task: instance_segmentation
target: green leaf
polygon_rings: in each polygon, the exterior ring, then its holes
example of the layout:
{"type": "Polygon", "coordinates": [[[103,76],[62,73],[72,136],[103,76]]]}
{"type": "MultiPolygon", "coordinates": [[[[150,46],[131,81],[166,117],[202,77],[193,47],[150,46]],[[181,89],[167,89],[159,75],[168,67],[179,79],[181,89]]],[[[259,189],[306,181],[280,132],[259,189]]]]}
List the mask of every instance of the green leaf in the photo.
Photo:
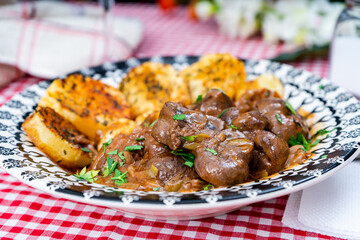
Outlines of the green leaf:
{"type": "Polygon", "coordinates": [[[181,138],[186,141],[193,142],[194,141],[197,136],[198,138],[198,135],[191,135],[193,136],[189,136],[181,137],[181,138]]]}
{"type": "Polygon", "coordinates": [[[323,159],[329,157],[327,156],[329,155],[324,155],[320,157],[323,159]]]}
{"type": "Polygon", "coordinates": [[[114,155],[118,154],[118,150],[117,149],[110,152],[106,153],[109,155],[114,155]]]}
{"type": "Polygon", "coordinates": [[[73,175],[79,179],[85,180],[89,182],[93,182],[92,183],[96,181],[97,179],[96,177],[100,171],[101,170],[93,170],[86,172],[86,167],[84,167],[80,172],[80,174],[77,170],[76,174],[73,175]]]}
{"type": "Polygon", "coordinates": [[[161,191],[161,188],[160,187],[156,188],[157,187],[153,187],[153,191],[161,191]]]}
{"type": "Polygon", "coordinates": [[[285,103],[285,104],[288,109],[295,115],[298,113],[295,111],[295,110],[287,100],[285,103]]]}
{"type": "Polygon", "coordinates": [[[237,130],[238,128],[235,126],[231,124],[230,127],[233,129],[237,130]]]}
{"type": "Polygon", "coordinates": [[[124,149],[124,151],[135,151],[140,150],[144,147],[140,145],[129,145],[131,146],[126,146],[124,149]]]}
{"type": "Polygon", "coordinates": [[[210,190],[208,189],[214,186],[212,184],[208,184],[202,189],[205,190],[210,190]]]}
{"type": "Polygon", "coordinates": [[[116,161],[114,162],[113,158],[109,156],[107,156],[108,167],[107,165],[104,169],[104,177],[108,176],[109,175],[114,171],[116,167],[118,162],[116,161]]]}
{"type": "Polygon", "coordinates": [[[319,130],[314,134],[312,138],[314,139],[315,138],[319,136],[320,136],[331,133],[332,132],[336,130],[338,128],[333,128],[335,129],[329,130],[323,129],[319,130]]]}
{"type": "Polygon", "coordinates": [[[123,161],[125,160],[125,158],[123,154],[123,152],[119,152],[118,154],[119,158],[123,161]]]}
{"type": "Polygon", "coordinates": [[[205,148],[205,150],[211,153],[215,156],[217,155],[217,152],[215,150],[207,148],[205,148]]]}
{"type": "Polygon", "coordinates": [[[324,85],[320,84],[322,85],[319,85],[319,89],[324,89],[324,85]]]}
{"type": "Polygon", "coordinates": [[[145,138],[135,138],[136,141],[141,141],[145,140],[145,138]]]}
{"type": "Polygon", "coordinates": [[[193,167],[195,158],[195,155],[191,152],[187,152],[182,149],[178,149],[180,150],[171,151],[172,154],[182,157],[185,162],[184,164],[189,167],[193,167]]]}
{"type": "Polygon", "coordinates": [[[86,152],[92,152],[88,149],[84,148],[79,148],[83,151],[86,152]]]}
{"type": "Polygon", "coordinates": [[[222,118],[220,117],[226,112],[230,110],[230,108],[224,110],[219,114],[218,118],[222,118]]]}
{"type": "Polygon", "coordinates": [[[178,114],[173,116],[173,120],[185,120],[186,118],[185,114],[178,114]]]}
{"type": "Polygon", "coordinates": [[[144,123],[145,128],[146,127],[149,127],[149,124],[148,123],[144,123]]]}
{"type": "Polygon", "coordinates": [[[111,178],[112,181],[113,179],[116,186],[120,186],[122,184],[127,182],[127,181],[126,177],[127,178],[126,174],[128,173],[127,171],[123,173],[122,173],[117,169],[115,169],[115,172],[114,177],[111,178]]]}
{"type": "Polygon", "coordinates": [[[153,127],[158,120],[157,118],[153,123],[151,123],[150,127],[153,127]]]}
{"type": "Polygon", "coordinates": [[[110,139],[105,143],[103,143],[104,151],[105,152],[106,151],[106,147],[110,145],[111,144],[113,139],[112,138],[110,139]]]}
{"type": "Polygon", "coordinates": [[[275,116],[278,121],[282,124],[283,124],[282,119],[280,114],[276,114],[275,116]]]}
{"type": "Polygon", "coordinates": [[[204,96],[200,94],[200,96],[199,94],[195,102],[196,103],[197,103],[201,101],[202,101],[203,97],[204,96]]]}

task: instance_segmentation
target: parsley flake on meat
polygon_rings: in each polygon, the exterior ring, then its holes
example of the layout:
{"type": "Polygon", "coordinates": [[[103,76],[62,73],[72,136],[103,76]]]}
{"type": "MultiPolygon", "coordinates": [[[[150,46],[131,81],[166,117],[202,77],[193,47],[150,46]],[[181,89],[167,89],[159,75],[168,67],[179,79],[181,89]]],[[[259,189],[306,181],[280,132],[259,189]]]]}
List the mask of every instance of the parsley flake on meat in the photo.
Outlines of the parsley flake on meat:
{"type": "Polygon", "coordinates": [[[238,128],[232,124],[228,127],[232,127],[230,128],[237,130],[238,128]]]}
{"type": "Polygon", "coordinates": [[[230,110],[229,108],[224,110],[219,114],[218,118],[222,118],[220,117],[226,112],[230,110]]]}
{"type": "Polygon", "coordinates": [[[183,136],[185,137],[181,136],[181,137],[183,140],[191,142],[195,141],[195,138],[199,136],[197,135],[193,135],[191,136],[183,136]]]}
{"type": "Polygon", "coordinates": [[[213,187],[213,185],[212,184],[208,184],[202,189],[205,190],[210,190],[208,189],[213,187]]]}
{"type": "Polygon", "coordinates": [[[295,115],[297,114],[297,113],[290,103],[287,101],[286,100],[285,104],[288,109],[295,115]]]}
{"type": "Polygon", "coordinates": [[[111,144],[113,139],[112,138],[110,139],[105,143],[103,143],[104,151],[105,153],[107,146],[109,146],[111,144]]]}
{"type": "Polygon", "coordinates": [[[157,118],[153,123],[151,123],[150,127],[153,127],[158,120],[157,118]]]}
{"type": "Polygon", "coordinates": [[[122,185],[122,184],[127,182],[127,178],[126,174],[129,172],[127,171],[123,173],[122,173],[117,169],[115,169],[115,172],[114,177],[111,178],[111,180],[114,180],[115,185],[118,186],[122,185]]]}
{"type": "Polygon", "coordinates": [[[136,141],[141,141],[145,140],[145,138],[135,138],[136,141]]]}
{"type": "Polygon", "coordinates": [[[205,148],[205,150],[211,153],[215,156],[218,154],[215,150],[207,148],[205,148]]]}
{"type": "MultiPolygon", "coordinates": [[[[84,148],[80,148],[82,151],[87,152],[92,152],[88,149],[84,148]]],[[[64,150],[65,155],[66,155],[66,151],[64,150]]]]}
{"type": "Polygon", "coordinates": [[[161,191],[161,188],[159,187],[155,188],[157,187],[153,187],[153,191],[161,191]]]}
{"type": "Polygon", "coordinates": [[[131,146],[126,146],[124,149],[124,151],[135,151],[140,150],[144,147],[140,145],[129,145],[131,146]]]}
{"type": "Polygon", "coordinates": [[[278,121],[282,124],[282,122],[283,124],[282,119],[280,114],[276,114],[275,116],[278,121]]]}
{"type": "Polygon", "coordinates": [[[104,174],[103,176],[105,177],[109,175],[114,171],[116,167],[118,162],[113,160],[113,158],[109,156],[107,156],[107,161],[108,165],[104,167],[104,174]]]}
{"type": "Polygon", "coordinates": [[[85,180],[92,183],[96,181],[97,179],[96,177],[100,171],[101,170],[93,170],[86,172],[86,167],[85,167],[79,172],[77,171],[73,176],[77,177],[78,179],[85,180]]]}
{"type": "Polygon", "coordinates": [[[202,101],[203,97],[204,96],[200,94],[200,96],[199,94],[195,102],[196,103],[197,103],[201,101],[202,101]]]}
{"type": "Polygon", "coordinates": [[[109,155],[114,155],[118,154],[118,150],[117,149],[110,152],[106,153],[109,155]]]}
{"type": "Polygon", "coordinates": [[[177,114],[173,116],[173,120],[185,120],[186,118],[185,114],[177,114]]]}
{"type": "Polygon", "coordinates": [[[171,151],[172,154],[182,157],[182,158],[185,162],[184,164],[189,167],[193,167],[195,158],[195,156],[192,152],[188,152],[190,153],[184,151],[183,149],[181,149],[177,150],[171,151]]]}

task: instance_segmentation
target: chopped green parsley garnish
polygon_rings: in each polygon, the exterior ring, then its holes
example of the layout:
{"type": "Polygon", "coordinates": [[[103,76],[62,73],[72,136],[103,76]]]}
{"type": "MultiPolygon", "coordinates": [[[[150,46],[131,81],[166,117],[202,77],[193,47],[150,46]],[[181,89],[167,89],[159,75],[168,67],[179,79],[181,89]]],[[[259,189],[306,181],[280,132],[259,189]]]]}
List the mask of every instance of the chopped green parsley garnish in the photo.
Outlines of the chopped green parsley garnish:
{"type": "Polygon", "coordinates": [[[196,103],[197,103],[201,101],[202,101],[203,97],[204,96],[200,94],[200,96],[199,94],[195,102],[196,103]]]}
{"type": "Polygon", "coordinates": [[[119,152],[118,154],[119,158],[123,161],[125,160],[125,158],[123,154],[123,152],[119,152]]]}
{"type": "Polygon", "coordinates": [[[145,128],[146,127],[149,127],[149,124],[148,123],[144,123],[145,128]]]}
{"type": "Polygon", "coordinates": [[[189,167],[193,167],[195,158],[195,155],[191,152],[187,152],[182,149],[178,149],[180,150],[171,151],[172,154],[182,157],[185,162],[184,164],[189,167]]]}
{"type": "Polygon", "coordinates": [[[166,145],[163,147],[166,149],[169,147],[166,145]]]}
{"type": "Polygon", "coordinates": [[[275,116],[279,123],[280,121],[281,125],[283,123],[282,120],[282,119],[280,114],[276,114],[275,116]]]}
{"type": "Polygon", "coordinates": [[[323,159],[329,157],[327,156],[329,155],[324,155],[320,157],[323,159]]]}
{"type": "Polygon", "coordinates": [[[117,149],[110,152],[106,153],[109,155],[114,155],[118,154],[118,150],[117,149]]]}
{"type": "Polygon", "coordinates": [[[205,190],[210,190],[208,189],[214,186],[212,184],[208,184],[202,189],[205,190]]]}
{"type": "Polygon", "coordinates": [[[104,167],[104,174],[103,176],[105,177],[109,175],[114,171],[116,167],[118,162],[113,160],[113,158],[109,156],[107,156],[107,161],[108,165],[104,167]]]}
{"type": "Polygon", "coordinates": [[[233,129],[237,130],[238,128],[235,126],[231,124],[230,127],[233,129]]]}
{"type": "Polygon", "coordinates": [[[86,167],[84,167],[79,173],[77,170],[76,174],[73,175],[79,179],[85,180],[92,183],[96,181],[97,179],[96,177],[100,171],[101,170],[93,170],[86,172],[86,167]]]}
{"type": "Polygon", "coordinates": [[[111,178],[112,181],[113,179],[116,186],[120,186],[122,184],[127,182],[127,178],[126,174],[128,173],[127,171],[123,173],[122,173],[117,169],[115,169],[115,172],[114,177],[111,178]]]}
{"type": "Polygon", "coordinates": [[[140,150],[144,147],[140,145],[129,145],[131,146],[126,146],[124,149],[124,151],[135,151],[140,150]]]}
{"type": "Polygon", "coordinates": [[[186,118],[185,114],[178,114],[173,116],[173,120],[185,120],[186,118]]]}
{"type": "Polygon", "coordinates": [[[161,191],[161,188],[159,187],[155,188],[157,187],[153,187],[153,191],[161,191]]]}
{"type": "Polygon", "coordinates": [[[329,130],[323,129],[319,130],[314,134],[312,138],[316,138],[317,136],[321,136],[327,134],[326,138],[327,136],[328,138],[328,134],[336,130],[338,128],[333,128],[335,129],[329,130]]]}
{"type": "Polygon", "coordinates": [[[310,150],[313,147],[317,145],[320,141],[319,139],[318,139],[314,141],[311,138],[308,142],[306,139],[303,134],[298,133],[296,138],[293,136],[291,136],[289,142],[287,143],[292,146],[297,145],[301,145],[303,146],[303,150],[306,151],[310,150]]]}
{"type": "Polygon", "coordinates": [[[222,118],[220,117],[226,112],[230,110],[229,108],[224,110],[219,114],[218,118],[222,118]]]}
{"type": "Polygon", "coordinates": [[[135,138],[136,141],[141,141],[145,140],[145,138],[135,138]]]}
{"type": "Polygon", "coordinates": [[[151,123],[150,127],[153,127],[158,120],[157,118],[153,123],[151,123]]]}
{"type": "Polygon", "coordinates": [[[295,115],[298,113],[295,111],[295,110],[287,100],[285,103],[285,104],[288,109],[295,115]]]}
{"type": "MultiPolygon", "coordinates": [[[[87,152],[92,152],[90,150],[85,148],[81,148],[82,151],[87,152]]],[[[65,155],[66,155],[65,149],[64,151],[65,155]]]]}
{"type": "Polygon", "coordinates": [[[193,142],[194,141],[197,136],[198,138],[198,135],[191,135],[193,136],[189,136],[181,137],[181,138],[186,141],[193,142]]]}
{"type": "Polygon", "coordinates": [[[215,156],[217,155],[217,152],[215,150],[207,148],[205,148],[205,150],[211,153],[215,156]]]}
{"type": "Polygon", "coordinates": [[[112,138],[110,139],[105,143],[103,143],[104,151],[105,152],[106,151],[106,147],[110,145],[111,144],[113,139],[112,138]]]}
{"type": "Polygon", "coordinates": [[[324,85],[319,85],[319,89],[324,89],[324,85]]]}

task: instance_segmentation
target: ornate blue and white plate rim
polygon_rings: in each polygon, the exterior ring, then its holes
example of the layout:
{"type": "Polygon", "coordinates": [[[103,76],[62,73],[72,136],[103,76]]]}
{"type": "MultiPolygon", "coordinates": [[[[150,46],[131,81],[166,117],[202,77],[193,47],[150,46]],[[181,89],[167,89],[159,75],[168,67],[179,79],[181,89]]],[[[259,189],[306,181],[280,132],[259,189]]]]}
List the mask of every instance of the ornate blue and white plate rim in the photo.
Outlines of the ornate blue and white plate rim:
{"type": "MultiPolygon", "coordinates": [[[[330,130],[336,128],[331,134],[320,143],[314,151],[314,156],[309,160],[290,169],[286,169],[278,174],[259,180],[230,187],[191,193],[165,192],[146,192],[109,187],[80,180],[60,168],[46,157],[42,152],[37,149],[22,130],[21,125],[25,118],[33,112],[52,80],[44,81],[29,87],[16,95],[0,108],[0,164],[7,172],[21,181],[35,188],[60,197],[102,205],[121,206],[131,204],[135,206],[145,205],[175,207],[177,208],[191,204],[195,204],[199,207],[208,204],[225,204],[230,201],[236,201],[240,203],[249,203],[263,200],[290,193],[307,187],[328,177],[352,161],[359,154],[360,130],[360,103],[348,92],[325,79],[303,70],[297,69],[289,65],[263,60],[244,60],[247,72],[248,79],[252,79],[261,74],[272,73],[283,82],[285,89],[285,98],[296,108],[300,107],[307,112],[313,114],[311,120],[311,133],[324,128],[330,130]]],[[[101,66],[84,69],[79,72],[116,87],[129,69],[147,61],[151,61],[170,64],[179,70],[198,60],[198,56],[157,57],[139,59],[131,58],[126,61],[114,63],[107,63],[101,66]]]]}

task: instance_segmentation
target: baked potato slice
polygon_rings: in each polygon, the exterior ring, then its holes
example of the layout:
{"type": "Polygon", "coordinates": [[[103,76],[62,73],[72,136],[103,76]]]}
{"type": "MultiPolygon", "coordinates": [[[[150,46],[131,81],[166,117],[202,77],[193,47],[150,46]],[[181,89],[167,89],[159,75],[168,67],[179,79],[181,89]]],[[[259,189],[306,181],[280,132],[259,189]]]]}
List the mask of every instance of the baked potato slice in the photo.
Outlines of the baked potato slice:
{"type": "Polygon", "coordinates": [[[190,97],[187,86],[183,79],[179,75],[178,73],[171,65],[152,62],[146,62],[141,65],[131,69],[122,81],[120,85],[120,90],[126,97],[136,118],[141,115],[145,117],[152,112],[159,111],[165,102],[170,101],[181,101],[187,104],[190,103],[190,97]]]}
{"type": "Polygon", "coordinates": [[[101,150],[103,143],[105,143],[116,136],[117,135],[121,133],[126,134],[130,134],[132,131],[137,125],[135,121],[128,119],[123,118],[118,120],[118,121],[111,124],[102,131],[102,136],[101,134],[100,140],[97,146],[97,150],[101,150]]]}
{"type": "Polygon", "coordinates": [[[23,129],[30,139],[35,145],[38,148],[43,152],[54,162],[67,169],[72,169],[81,168],[90,164],[95,151],[92,141],[78,131],[75,126],[61,116],[52,109],[48,107],[38,107],[34,112],[34,113],[27,118],[22,125],[23,129]],[[80,148],[85,148],[88,149],[84,151],[80,148]]]}
{"type": "Polygon", "coordinates": [[[211,89],[218,88],[224,91],[230,98],[235,99],[239,87],[245,83],[246,75],[244,63],[229,54],[206,54],[197,62],[186,68],[180,72],[180,76],[184,78],[190,89],[192,103],[193,101],[194,103],[199,95],[204,95],[211,89]]]}
{"type": "Polygon", "coordinates": [[[63,80],[59,79],[55,80],[48,88],[45,95],[40,101],[38,105],[41,106],[53,108],[58,113],[71,122],[81,132],[90,138],[95,139],[97,130],[103,130],[109,125],[121,118],[131,118],[131,110],[123,94],[115,88],[112,87],[88,77],[78,74],[69,76],[63,80]]]}
{"type": "Polygon", "coordinates": [[[284,96],[284,88],[282,82],[272,74],[265,74],[257,77],[255,80],[247,82],[240,87],[242,88],[239,88],[238,93],[236,100],[238,100],[246,91],[250,90],[267,89],[275,92],[278,93],[281,98],[285,97],[284,96]]]}

